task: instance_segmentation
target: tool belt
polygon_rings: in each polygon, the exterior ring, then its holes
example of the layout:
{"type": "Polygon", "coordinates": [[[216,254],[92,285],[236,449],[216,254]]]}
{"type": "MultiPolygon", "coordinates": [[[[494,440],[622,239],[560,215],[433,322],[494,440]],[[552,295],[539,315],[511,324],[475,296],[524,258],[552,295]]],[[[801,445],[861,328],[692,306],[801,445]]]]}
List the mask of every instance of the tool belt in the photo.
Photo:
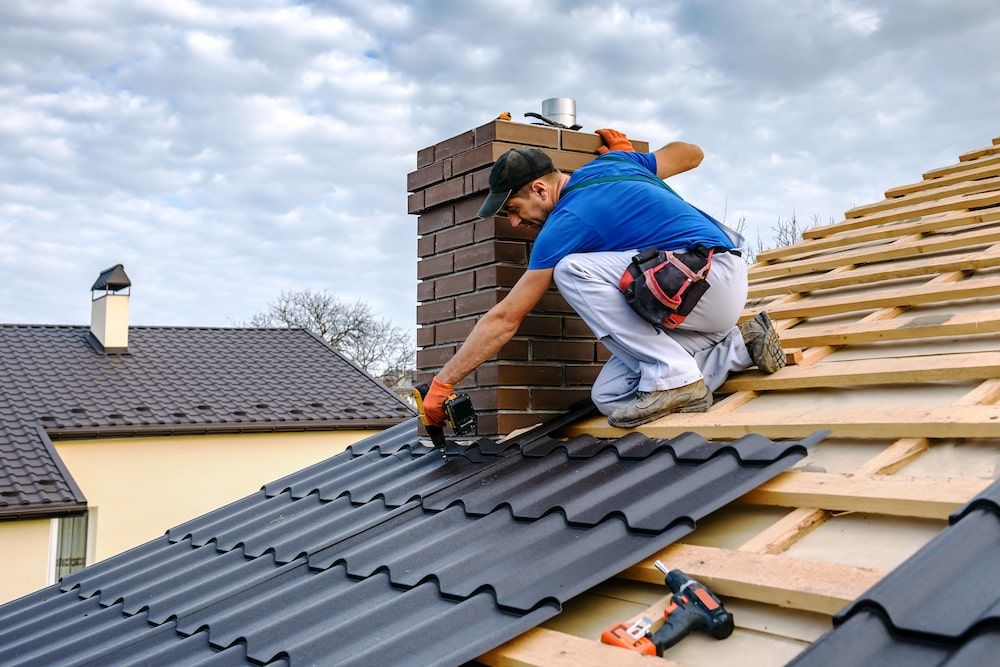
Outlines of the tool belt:
{"type": "Polygon", "coordinates": [[[674,329],[681,325],[710,287],[707,279],[712,263],[712,258],[717,249],[696,246],[684,251],[663,251],[653,248],[635,255],[620,280],[619,287],[630,307],[641,317],[655,327],[664,331],[674,329]]]}

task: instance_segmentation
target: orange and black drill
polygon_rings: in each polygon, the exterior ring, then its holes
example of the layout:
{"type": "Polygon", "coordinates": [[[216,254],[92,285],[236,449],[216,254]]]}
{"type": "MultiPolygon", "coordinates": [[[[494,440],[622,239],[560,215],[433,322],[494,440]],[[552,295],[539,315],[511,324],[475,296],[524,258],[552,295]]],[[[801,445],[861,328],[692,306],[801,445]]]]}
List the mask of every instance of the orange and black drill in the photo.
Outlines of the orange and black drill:
{"type": "Polygon", "coordinates": [[[648,615],[642,614],[624,623],[617,624],[603,633],[601,639],[603,643],[621,647],[644,654],[662,656],[664,651],[677,643],[695,629],[704,630],[717,639],[724,639],[732,634],[734,627],[733,616],[724,609],[719,598],[703,585],[687,576],[680,569],[668,570],[662,562],[656,560],[655,565],[665,576],[665,583],[673,593],[664,611],[663,618],[658,622],[648,615]]]}
{"type": "MultiPolygon", "coordinates": [[[[456,436],[464,435],[475,432],[477,428],[477,417],[470,398],[467,394],[458,394],[452,393],[445,402],[443,407],[448,425],[450,425],[456,436]]],[[[447,443],[443,427],[430,424],[425,414],[423,401],[429,390],[429,386],[425,382],[414,386],[411,393],[415,401],[420,418],[435,447],[441,448],[442,456],[447,459],[445,448],[447,443]]]]}

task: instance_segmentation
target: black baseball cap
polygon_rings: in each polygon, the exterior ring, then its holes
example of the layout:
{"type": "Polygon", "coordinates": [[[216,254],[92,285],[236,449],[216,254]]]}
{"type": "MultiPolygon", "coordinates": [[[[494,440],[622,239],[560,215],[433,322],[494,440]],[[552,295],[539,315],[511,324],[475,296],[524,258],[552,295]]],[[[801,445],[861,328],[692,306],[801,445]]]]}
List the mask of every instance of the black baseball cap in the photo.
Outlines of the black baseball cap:
{"type": "Polygon", "coordinates": [[[494,165],[489,178],[490,191],[478,214],[481,219],[491,217],[498,212],[512,194],[528,183],[555,170],[552,160],[541,150],[526,147],[511,149],[499,157],[494,165]]]}

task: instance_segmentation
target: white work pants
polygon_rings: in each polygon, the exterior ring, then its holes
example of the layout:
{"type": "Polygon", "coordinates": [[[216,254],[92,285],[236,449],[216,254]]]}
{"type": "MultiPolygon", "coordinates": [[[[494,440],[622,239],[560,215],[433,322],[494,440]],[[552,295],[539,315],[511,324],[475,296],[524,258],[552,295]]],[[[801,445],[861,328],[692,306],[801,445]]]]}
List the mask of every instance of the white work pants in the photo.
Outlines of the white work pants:
{"type": "Polygon", "coordinates": [[[746,264],[741,258],[729,253],[714,254],[708,280],[710,287],[679,328],[663,333],[641,318],[629,307],[618,287],[619,280],[637,251],[570,254],[555,266],[554,278],[560,292],[613,355],[603,368],[593,386],[592,397],[599,410],[606,414],[634,399],[636,391],[648,392],[684,386],[702,378],[712,392],[720,386],[730,372],[751,366],[752,362],[736,323],[745,303],[748,289],[746,264]]]}

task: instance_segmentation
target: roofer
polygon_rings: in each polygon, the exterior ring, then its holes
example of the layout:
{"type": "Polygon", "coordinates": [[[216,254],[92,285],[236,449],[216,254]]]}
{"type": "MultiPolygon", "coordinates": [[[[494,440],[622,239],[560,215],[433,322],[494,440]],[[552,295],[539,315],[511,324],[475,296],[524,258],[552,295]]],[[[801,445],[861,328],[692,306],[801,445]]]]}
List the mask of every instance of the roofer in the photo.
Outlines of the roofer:
{"type": "Polygon", "coordinates": [[[612,354],[593,385],[591,398],[613,427],[631,428],[674,412],[703,412],[712,404],[712,394],[731,372],[755,365],[766,372],[776,372],[785,362],[780,342],[765,312],[736,327],[748,293],[747,267],[740,254],[746,239],[685,201],[661,180],[697,167],[704,156],[698,145],[672,142],[652,153],[637,153],[624,133],[606,129],[597,131],[605,144],[601,155],[569,176],[557,170],[545,152],[531,148],[513,148],[496,161],[489,179],[490,191],[478,215],[484,219],[505,211],[512,225],[540,227],[526,270],[508,295],[479,320],[463,345],[435,377],[423,405],[427,416],[435,425],[445,422],[442,405],[456,383],[493,355],[516,333],[522,321],[555,281],[559,291],[612,354]]]}

